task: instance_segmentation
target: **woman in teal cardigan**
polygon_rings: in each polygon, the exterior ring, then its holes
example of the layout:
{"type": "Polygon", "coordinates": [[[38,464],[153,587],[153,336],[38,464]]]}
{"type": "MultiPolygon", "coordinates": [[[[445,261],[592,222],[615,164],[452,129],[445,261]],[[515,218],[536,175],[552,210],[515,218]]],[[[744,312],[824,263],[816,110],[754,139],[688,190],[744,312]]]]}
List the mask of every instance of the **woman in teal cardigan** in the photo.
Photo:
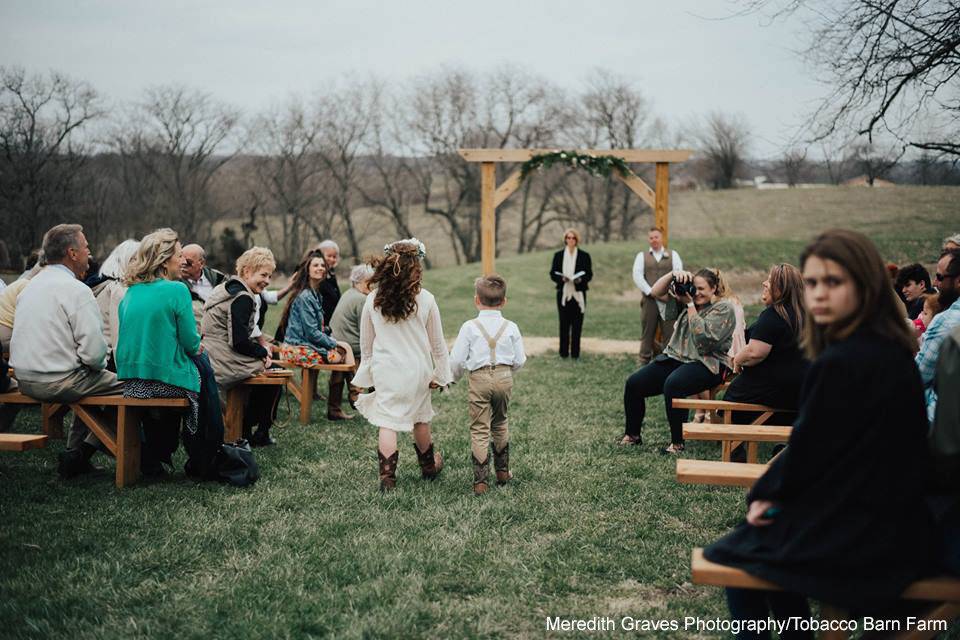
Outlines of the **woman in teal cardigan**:
{"type": "MultiPolygon", "coordinates": [[[[200,351],[200,337],[197,331],[189,290],[179,279],[183,261],[181,247],[176,233],[170,229],[160,229],[144,237],[127,270],[126,282],[128,290],[119,307],[119,333],[116,355],[117,375],[124,383],[124,396],[138,398],[187,398],[191,407],[184,426],[192,434],[196,433],[199,414],[200,375],[190,356],[200,351]]],[[[171,428],[172,415],[159,416],[152,412],[144,418],[144,446],[142,450],[142,471],[146,474],[164,474],[162,463],[172,464],[171,457],[178,445],[179,429],[171,428]]]]}

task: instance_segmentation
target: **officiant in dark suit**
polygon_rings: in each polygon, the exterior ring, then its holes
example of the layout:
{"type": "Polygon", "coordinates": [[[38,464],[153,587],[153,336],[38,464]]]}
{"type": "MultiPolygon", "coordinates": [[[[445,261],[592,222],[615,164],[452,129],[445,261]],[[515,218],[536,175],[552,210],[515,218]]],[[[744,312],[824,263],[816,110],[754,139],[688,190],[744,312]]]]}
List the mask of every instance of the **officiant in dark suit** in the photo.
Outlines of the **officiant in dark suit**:
{"type": "Polygon", "coordinates": [[[559,353],[562,358],[571,356],[575,359],[579,358],[580,350],[580,340],[584,317],[588,284],[592,277],[592,269],[591,258],[587,252],[579,249],[580,233],[574,229],[570,228],[564,232],[564,248],[554,254],[549,277],[556,283],[560,331],[559,353]]]}

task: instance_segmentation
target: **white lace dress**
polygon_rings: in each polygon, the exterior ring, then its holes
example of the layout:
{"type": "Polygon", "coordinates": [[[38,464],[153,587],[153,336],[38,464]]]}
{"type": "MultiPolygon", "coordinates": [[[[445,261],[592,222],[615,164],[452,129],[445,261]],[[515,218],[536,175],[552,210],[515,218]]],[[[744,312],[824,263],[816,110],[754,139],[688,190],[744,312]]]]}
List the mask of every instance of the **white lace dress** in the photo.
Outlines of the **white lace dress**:
{"type": "Polygon", "coordinates": [[[360,330],[361,363],[351,384],[362,388],[375,387],[373,392],[361,394],[356,403],[358,411],[373,425],[399,431],[412,431],[414,423],[431,421],[435,414],[431,402],[430,381],[445,385],[452,383],[447,347],[443,335],[440,314],[434,296],[423,288],[416,298],[417,310],[403,321],[395,323],[387,320],[374,305],[375,291],[368,295],[362,311],[360,330]]]}

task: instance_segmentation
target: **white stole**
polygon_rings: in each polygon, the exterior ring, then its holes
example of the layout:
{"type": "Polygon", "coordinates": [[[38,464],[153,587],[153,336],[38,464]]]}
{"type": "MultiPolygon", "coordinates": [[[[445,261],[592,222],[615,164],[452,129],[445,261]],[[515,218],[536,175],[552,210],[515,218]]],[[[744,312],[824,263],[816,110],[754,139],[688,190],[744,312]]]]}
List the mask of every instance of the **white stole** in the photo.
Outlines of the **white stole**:
{"type": "Polygon", "coordinates": [[[585,313],[585,302],[583,292],[576,290],[573,278],[575,271],[578,252],[576,247],[572,253],[565,247],[563,251],[562,273],[567,279],[563,285],[561,302],[565,305],[570,299],[574,299],[580,308],[581,313],[585,313]]]}

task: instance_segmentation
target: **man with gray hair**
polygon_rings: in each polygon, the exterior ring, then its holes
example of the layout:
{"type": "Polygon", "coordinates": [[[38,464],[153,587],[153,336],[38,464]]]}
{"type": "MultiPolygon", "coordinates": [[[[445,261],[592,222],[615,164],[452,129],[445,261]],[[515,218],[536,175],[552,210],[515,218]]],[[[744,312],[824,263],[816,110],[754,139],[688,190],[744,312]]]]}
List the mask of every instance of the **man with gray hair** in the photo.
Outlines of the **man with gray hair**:
{"type": "Polygon", "coordinates": [[[942,250],[946,251],[951,250],[960,249],[960,232],[947,237],[944,239],[943,244],[942,250]]]}
{"type": "MultiPolygon", "coordinates": [[[[334,339],[348,343],[351,347],[358,364],[360,357],[360,325],[362,310],[369,290],[369,279],[375,270],[368,264],[361,264],[353,267],[350,276],[351,288],[344,294],[332,315],[330,326],[334,339]]],[[[349,383],[354,375],[335,372],[331,374],[330,391],[328,398],[328,419],[335,420],[344,419],[338,416],[347,417],[341,410],[343,382],[349,383]]],[[[349,403],[354,408],[358,394],[350,384],[349,391],[349,403]]]]}
{"type": "MultiPolygon", "coordinates": [[[[43,249],[46,265],[25,287],[18,298],[12,337],[10,365],[15,368],[21,392],[42,402],[69,403],[84,397],[120,393],[123,387],[114,374],[106,370],[108,348],[104,337],[100,310],[91,290],[80,281],[89,268],[90,249],[81,226],[76,224],[61,224],[50,229],[44,236],[43,249]]],[[[93,470],[89,460],[99,447],[99,442],[82,421],[75,418],[68,437],[66,451],[60,454],[58,472],[66,478],[93,470]]]]}

